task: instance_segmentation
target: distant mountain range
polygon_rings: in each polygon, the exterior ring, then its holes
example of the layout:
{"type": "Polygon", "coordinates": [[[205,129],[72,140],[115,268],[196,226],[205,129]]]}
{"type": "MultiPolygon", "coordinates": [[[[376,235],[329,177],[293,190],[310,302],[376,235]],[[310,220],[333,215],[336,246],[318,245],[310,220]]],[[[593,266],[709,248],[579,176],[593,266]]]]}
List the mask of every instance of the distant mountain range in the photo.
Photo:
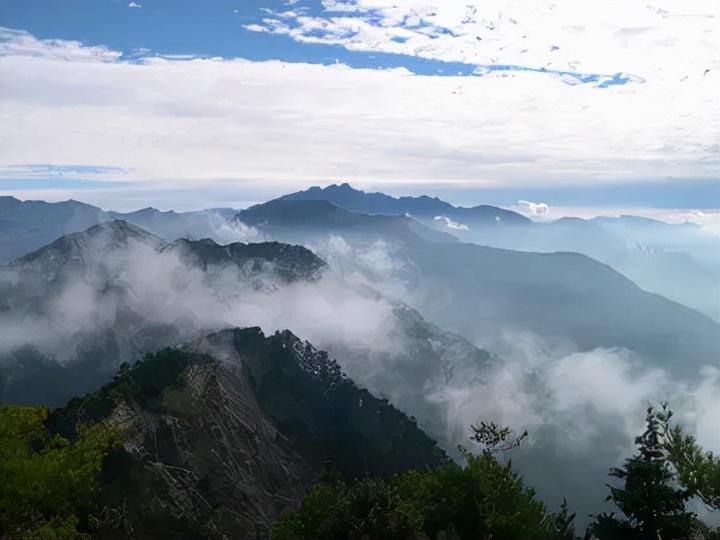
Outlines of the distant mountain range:
{"type": "Polygon", "coordinates": [[[287,242],[298,242],[308,246],[325,245],[332,236],[339,236],[358,246],[381,240],[397,243],[392,255],[408,270],[401,276],[409,282],[403,300],[425,314],[432,322],[477,342],[487,343],[500,332],[508,330],[569,339],[583,350],[599,347],[625,347],[639,353],[652,363],[683,373],[692,367],[715,362],[720,356],[720,325],[688,308],[642,290],[615,270],[588,257],[574,253],[538,253],[514,251],[456,242],[429,241],[427,234],[408,234],[408,228],[424,226],[408,217],[360,215],[322,201],[296,201],[280,199],[239,212],[237,219],[262,230],[268,237],[287,242]]]}
{"type": "Polygon", "coordinates": [[[330,202],[319,200],[301,200],[297,201],[278,199],[240,211],[235,219],[246,225],[253,227],[265,236],[271,236],[280,233],[287,237],[291,236],[297,241],[302,241],[304,233],[325,230],[329,232],[339,232],[347,236],[365,239],[372,238],[390,241],[411,242],[418,240],[453,243],[459,241],[453,236],[444,232],[437,231],[424,225],[411,217],[400,215],[370,215],[349,211],[330,202]]]}
{"type": "MultiPolygon", "coordinates": [[[[191,238],[219,238],[219,231],[249,230],[252,239],[269,239],[306,245],[331,262],[334,254],[322,249],[332,235],[363,246],[378,242],[390,247],[400,268],[391,270],[411,295],[397,297],[429,316],[433,323],[485,344],[498,328],[510,328],[569,339],[582,348],[625,346],[663,365],[677,365],[678,357],[691,366],[718,358],[717,328],[706,319],[658,297],[644,293],[603,266],[570,254],[535,254],[459,244],[471,234],[481,234],[483,243],[549,251],[553,245],[563,245],[580,252],[602,252],[600,258],[627,262],[651,289],[678,292],[667,296],[700,298],[711,311],[720,281],[710,265],[700,265],[693,256],[676,251],[648,248],[628,248],[626,229],[641,228],[646,241],[659,234],[671,240],[670,231],[696,232],[694,227],[676,226],[639,218],[580,220],[563,219],[549,224],[511,217],[514,213],[485,206],[470,209],[480,215],[496,212],[493,218],[466,230],[452,229],[430,217],[436,211],[452,211],[452,205],[426,197],[396,199],[382,194],[365,194],[346,185],[314,188],[238,212],[236,219],[229,210],[185,213],[164,212],[148,209],[124,216],[151,225],[152,231],[165,239],[184,234],[191,238]],[[343,201],[358,210],[383,212],[377,215],[348,210],[335,204],[343,201]],[[404,210],[400,216],[383,213],[404,210]]],[[[11,198],[2,198],[0,220],[0,256],[8,257],[64,230],[112,218],[115,214],[73,201],[62,203],[21,202],[11,198]]],[[[193,249],[221,253],[223,249],[208,242],[193,245],[193,249]]],[[[382,277],[373,274],[367,281],[382,288],[382,277]]]]}
{"type": "Polygon", "coordinates": [[[99,505],[114,519],[99,520],[99,536],[118,537],[132,531],[133,537],[232,538],[252,540],[265,536],[280,512],[294,506],[329,464],[347,479],[365,476],[386,476],[412,468],[438,467],[447,460],[442,450],[400,411],[356,386],[328,356],[286,331],[265,337],[258,328],[224,330],[207,336],[178,350],[165,350],[118,374],[113,381],[94,393],[75,398],[51,415],[50,424],[55,431],[72,438],[78,424],[110,419],[121,432],[125,443],[105,461],[99,505]]]}
{"type": "MultiPolygon", "coordinates": [[[[109,482],[138,481],[114,492],[130,494],[127,522],[153,536],[153,524],[197,530],[218,524],[216,509],[229,536],[254,522],[260,530],[318,476],[322,460],[335,459],[345,474],[358,474],[360,457],[393,464],[389,469],[371,469],[383,475],[408,465],[437,464],[435,444],[417,434],[421,428],[452,456],[457,444],[466,442],[468,423],[484,418],[496,400],[516,399],[521,418],[553,414],[543,370],[605,357],[612,372],[622,365],[691,387],[704,365],[716,366],[720,353],[720,324],[655,292],[711,313],[719,281],[717,239],[693,225],[672,225],[636,217],[558,220],[539,224],[511,211],[486,206],[464,209],[427,197],[398,198],[360,192],[346,185],[310,189],[237,212],[225,209],[183,213],[148,209],[121,215],[76,202],[46,203],[0,198],[0,399],[1,402],[64,405],[70,397],[92,392],[55,415],[56,428],[64,432],[89,411],[97,418],[127,419],[134,447],[126,447],[109,482]],[[156,487],[162,515],[152,516],[142,504],[149,485],[156,487]],[[388,449],[382,434],[406,433],[414,443],[388,449]],[[240,485],[241,511],[231,515],[224,502],[235,496],[230,485],[240,485]],[[166,347],[177,349],[129,368],[120,366],[166,347]],[[348,376],[326,379],[322,373],[335,372],[330,357],[348,376]],[[391,419],[380,428],[365,413],[391,419]],[[417,421],[395,415],[385,400],[417,421]],[[329,352],[327,358],[302,340],[329,352]],[[173,467],[191,472],[182,479],[173,467]],[[152,383],[138,388],[130,379],[152,383]],[[285,501],[278,486],[287,486],[285,501]]],[[[567,426],[547,418],[534,439],[553,475],[538,474],[533,461],[517,461],[545,497],[571,493],[581,475],[600,487],[608,466],[615,464],[614,441],[626,440],[600,411],[584,413],[604,428],[597,440],[607,445],[592,467],[567,466],[566,459],[580,459],[559,440],[567,426]]],[[[582,502],[589,513],[598,510],[591,493],[582,502]]]]}
{"type": "Polygon", "coordinates": [[[354,189],[347,183],[322,188],[315,186],[306,190],[282,196],[279,200],[292,201],[305,201],[324,200],[351,211],[369,214],[386,215],[398,215],[409,214],[413,216],[433,219],[437,217],[444,217],[477,226],[491,226],[526,225],[532,223],[527,217],[512,211],[492,206],[482,205],[469,208],[457,207],[439,199],[426,196],[395,198],[382,193],[368,193],[354,189]]]}
{"type": "MultiPolygon", "coordinates": [[[[281,225],[281,219],[299,220],[281,215],[301,206],[287,206],[288,202],[306,201],[309,206],[302,210],[305,220],[328,219],[333,210],[322,202],[352,211],[356,223],[344,223],[346,235],[352,228],[375,227],[388,231],[393,220],[404,217],[411,232],[433,241],[444,242],[461,241],[513,250],[546,252],[567,251],[582,253],[611,266],[631,279],[641,287],[698,310],[720,322],[720,242],[716,236],[708,235],[694,224],[671,224],[638,216],[600,217],[592,219],[564,218],[553,221],[533,222],[519,213],[487,205],[464,208],[428,196],[395,198],[381,193],[367,193],[343,184],[324,188],[316,187],[283,196],[273,202],[275,209],[274,226],[281,225]],[[385,216],[388,222],[366,221],[359,215],[385,216]]],[[[255,224],[259,229],[239,230],[233,225],[234,210],[223,208],[192,212],[164,212],[151,208],[129,213],[107,211],[75,201],[48,203],[40,201],[20,201],[11,197],[0,197],[0,262],[13,260],[62,236],[108,220],[119,219],[132,223],[166,240],[211,238],[220,243],[263,240],[263,223],[254,217],[252,209],[244,210],[243,222],[255,224]]]]}
{"type": "Polygon", "coordinates": [[[198,239],[203,238],[216,238],[220,228],[226,219],[231,217],[237,212],[230,209],[213,209],[196,212],[177,213],[172,211],[164,212],[151,208],[125,214],[117,212],[105,211],[93,206],[73,200],[55,203],[49,203],[42,201],[21,201],[13,197],[0,196],[0,263],[14,260],[51,242],[67,234],[82,231],[94,225],[113,220],[125,220],[167,240],[182,238],[198,239]]]}
{"type": "Polygon", "coordinates": [[[639,216],[599,217],[593,219],[565,218],[547,222],[533,222],[518,213],[490,206],[462,208],[428,196],[394,198],[381,193],[367,193],[343,184],[323,188],[315,187],[281,197],[281,201],[325,201],[354,212],[384,215],[409,215],[426,226],[452,235],[462,241],[513,250],[546,252],[567,251],[587,255],[613,267],[644,288],[694,308],[720,322],[720,238],[705,233],[695,224],[671,224],[639,216]]]}

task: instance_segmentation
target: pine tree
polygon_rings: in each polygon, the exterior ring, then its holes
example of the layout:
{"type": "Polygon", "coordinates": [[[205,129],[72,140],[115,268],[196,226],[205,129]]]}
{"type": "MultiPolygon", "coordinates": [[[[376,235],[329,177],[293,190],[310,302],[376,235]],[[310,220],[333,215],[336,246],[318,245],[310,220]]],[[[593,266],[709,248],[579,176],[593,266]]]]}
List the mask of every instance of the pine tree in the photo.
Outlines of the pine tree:
{"type": "Polygon", "coordinates": [[[576,514],[570,512],[565,498],[563,498],[559,511],[555,516],[555,528],[558,534],[556,538],[559,540],[576,540],[575,527],[575,520],[576,514]]]}
{"type": "Polygon", "coordinates": [[[689,537],[695,522],[695,515],[685,510],[690,495],[687,490],[679,486],[668,458],[667,441],[670,432],[669,423],[672,414],[664,404],[659,410],[650,407],[647,412],[645,430],[635,441],[638,448],[637,454],[626,461],[624,467],[611,470],[609,475],[623,482],[623,487],[608,486],[610,490],[609,500],[613,502],[624,515],[624,520],[612,514],[601,514],[591,526],[592,533],[601,540],[669,540],[689,537]]]}

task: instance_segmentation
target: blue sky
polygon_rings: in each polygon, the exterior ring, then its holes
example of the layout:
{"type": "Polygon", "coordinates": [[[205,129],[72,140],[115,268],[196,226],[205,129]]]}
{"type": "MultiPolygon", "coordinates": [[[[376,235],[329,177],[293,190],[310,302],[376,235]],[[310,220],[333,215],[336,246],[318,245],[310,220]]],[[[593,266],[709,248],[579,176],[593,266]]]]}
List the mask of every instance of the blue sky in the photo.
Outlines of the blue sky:
{"type": "MultiPolygon", "coordinates": [[[[5,1],[1,21],[3,26],[25,29],[37,37],[77,40],[92,44],[101,44],[122,52],[129,59],[146,50],[159,55],[186,55],[206,57],[242,58],[255,61],[274,60],[328,64],[339,62],[358,68],[377,68],[404,67],[416,73],[440,75],[447,74],[471,74],[477,66],[460,62],[445,62],[404,55],[350,51],[339,45],[317,44],[311,47],[305,46],[286,36],[246,30],[242,26],[261,22],[266,10],[282,10],[287,6],[284,0],[269,1],[253,0],[248,1],[208,0],[204,2],[178,1],[171,0],[143,2],[140,8],[129,8],[129,2],[108,0],[80,0],[72,2],[49,2],[36,0],[9,0],[5,1]]],[[[300,1],[293,6],[307,9],[309,14],[323,11],[319,1],[300,1]]]]}
{"type": "MultiPolygon", "coordinates": [[[[149,52],[160,55],[184,55],[208,57],[243,58],[254,61],[275,60],[329,64],[339,62],[357,68],[378,68],[404,67],[414,73],[439,76],[460,75],[477,75],[478,67],[499,71],[524,70],[542,71],[544,66],[517,64],[479,64],[438,60],[405,54],[392,54],[375,51],[369,52],[348,50],[341,45],[314,43],[311,47],[298,42],[286,35],[248,30],[243,27],[262,22],[272,12],[281,13],[289,9],[313,17],[327,12],[320,0],[299,0],[290,4],[285,0],[208,0],[204,2],[161,0],[138,3],[112,0],[75,0],[71,2],[50,2],[38,0],[3,0],[3,12],[0,21],[3,26],[27,30],[38,38],[74,40],[105,46],[123,53],[127,59],[149,52]]],[[[597,73],[544,68],[552,73],[566,74],[580,81],[596,81],[602,77],[604,84],[626,84],[627,76],[621,73],[597,73]]],[[[426,24],[427,28],[441,34],[450,30],[426,24]]],[[[300,26],[292,22],[294,29],[300,26]]],[[[380,19],[373,24],[382,24],[380,19]]]]}
{"type": "Polygon", "coordinates": [[[160,1],[76,0],[72,1],[2,0],[0,42],[0,90],[5,102],[0,130],[0,190],[17,196],[72,197],[127,207],[142,199],[184,207],[246,201],[309,185],[348,180],[355,185],[394,192],[443,194],[456,202],[512,205],[516,200],[541,200],[565,206],[716,208],[720,205],[720,107],[716,92],[719,68],[714,0],[693,0],[681,6],[666,0],[649,5],[603,4],[581,0],[539,1],[530,9],[519,0],[464,1],[382,0],[160,1]]]}

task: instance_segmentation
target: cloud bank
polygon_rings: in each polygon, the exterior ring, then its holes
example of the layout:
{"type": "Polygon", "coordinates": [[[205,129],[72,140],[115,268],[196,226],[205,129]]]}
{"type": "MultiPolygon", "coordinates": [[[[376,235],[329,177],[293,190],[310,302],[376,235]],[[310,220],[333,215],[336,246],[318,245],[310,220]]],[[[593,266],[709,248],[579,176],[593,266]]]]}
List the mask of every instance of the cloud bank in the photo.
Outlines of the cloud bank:
{"type": "Polygon", "coordinates": [[[0,92],[3,96],[0,129],[0,166],[45,162],[59,166],[119,167],[132,173],[114,176],[128,188],[112,186],[119,200],[123,190],[145,190],[150,181],[161,189],[200,191],[209,181],[219,191],[240,181],[279,186],[330,182],[342,176],[360,185],[426,184],[479,187],[557,183],[612,182],[663,177],[686,178],[716,178],[720,165],[716,140],[720,139],[717,81],[720,69],[694,78],[692,85],[632,84],[602,88],[567,85],[555,78],[521,70],[507,77],[497,73],[487,77],[437,77],[413,75],[403,69],[377,70],[295,63],[210,59],[177,60],[150,56],[127,58],[105,47],[58,40],[40,40],[20,30],[3,30],[0,45],[0,92]]]}

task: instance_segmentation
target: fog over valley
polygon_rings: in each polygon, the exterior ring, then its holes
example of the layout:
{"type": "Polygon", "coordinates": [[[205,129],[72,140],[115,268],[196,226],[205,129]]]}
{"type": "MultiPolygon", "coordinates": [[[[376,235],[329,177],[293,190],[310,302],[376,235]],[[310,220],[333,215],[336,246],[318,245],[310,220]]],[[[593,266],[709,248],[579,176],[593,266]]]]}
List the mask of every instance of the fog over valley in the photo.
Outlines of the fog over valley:
{"type": "MultiPolygon", "coordinates": [[[[452,459],[463,460],[456,447],[467,443],[471,426],[481,419],[529,432],[527,442],[513,454],[513,463],[546,502],[555,506],[568,497],[582,524],[589,515],[610,507],[604,500],[606,472],[632,451],[634,434],[642,427],[642,412],[648,404],[670,401],[678,419],[707,450],[720,451],[718,434],[720,325],[702,313],[643,290],[611,268],[579,254],[518,252],[472,244],[455,230],[413,214],[361,213],[324,200],[295,202],[292,196],[238,212],[164,213],[150,210],[120,216],[77,203],[14,203],[12,244],[5,252],[31,252],[0,267],[0,320],[3,330],[0,342],[4,402],[62,404],[74,396],[95,390],[111,379],[123,362],[133,363],[146,353],[184,344],[225,328],[260,327],[267,336],[287,329],[330,355],[354,382],[413,417],[452,459]],[[38,236],[59,238],[33,251],[38,236]],[[52,224],[43,232],[34,223],[52,224]],[[59,217],[47,222],[43,213],[59,217]]],[[[539,226],[524,218],[508,223],[491,215],[472,227],[489,239],[517,228],[539,226]]],[[[628,236],[646,234],[647,222],[624,220],[628,236]]],[[[481,212],[505,216],[507,211],[486,206],[481,212]]],[[[695,247],[689,239],[687,258],[695,247]]]]}
{"type": "Polygon", "coordinates": [[[720,89],[719,0],[653,0],[652,4],[585,0],[264,0],[260,2],[126,0],[2,0],[0,11],[0,539],[347,540],[720,540],[720,89]]]}

